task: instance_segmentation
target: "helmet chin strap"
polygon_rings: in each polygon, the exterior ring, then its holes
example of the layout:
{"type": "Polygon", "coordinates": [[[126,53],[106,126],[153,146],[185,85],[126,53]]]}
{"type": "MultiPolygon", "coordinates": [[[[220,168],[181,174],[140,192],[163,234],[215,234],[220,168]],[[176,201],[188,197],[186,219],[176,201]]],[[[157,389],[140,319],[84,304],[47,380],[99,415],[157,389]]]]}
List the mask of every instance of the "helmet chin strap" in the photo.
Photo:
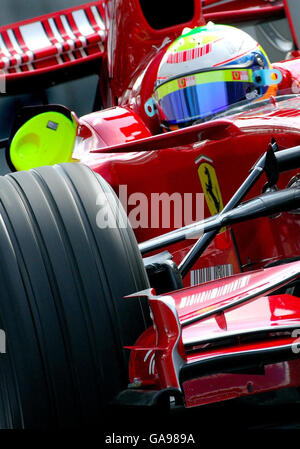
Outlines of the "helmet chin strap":
{"type": "Polygon", "coordinates": [[[282,81],[282,75],[279,69],[260,69],[259,70],[255,70],[252,75],[253,77],[253,83],[258,87],[277,85],[282,81]]]}

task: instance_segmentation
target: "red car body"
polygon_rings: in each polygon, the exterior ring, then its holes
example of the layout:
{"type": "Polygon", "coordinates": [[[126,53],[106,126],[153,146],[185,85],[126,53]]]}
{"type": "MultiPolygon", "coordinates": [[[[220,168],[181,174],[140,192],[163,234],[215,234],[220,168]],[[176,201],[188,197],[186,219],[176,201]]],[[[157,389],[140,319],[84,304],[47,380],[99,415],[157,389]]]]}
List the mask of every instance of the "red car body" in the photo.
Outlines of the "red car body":
{"type": "MultiPolygon", "coordinates": [[[[131,382],[140,388],[164,389],[173,387],[182,391],[186,408],[277,389],[299,386],[300,361],[295,357],[277,356],[281,351],[290,353],[295,340],[287,331],[300,326],[300,312],[297,298],[290,295],[271,295],[261,292],[271,277],[278,280],[285,269],[290,275],[292,266],[271,268],[264,271],[253,271],[280,260],[300,256],[300,246],[298,238],[291,238],[299,233],[299,217],[294,214],[284,213],[279,216],[261,219],[239,225],[218,235],[185,279],[185,286],[197,284],[196,275],[218,266],[232,266],[233,273],[250,272],[241,276],[250,283],[245,290],[238,289],[238,297],[245,298],[250,291],[257,293],[250,303],[236,305],[232,290],[224,297],[218,292],[214,301],[208,300],[202,292],[208,289],[224,289],[239,282],[239,277],[229,277],[169,294],[175,303],[176,311],[165,303],[165,297],[149,298],[156,329],[148,330],[138,341],[132,352],[130,368],[131,382]],[[239,373],[235,368],[243,365],[242,358],[256,365],[273,354],[262,371],[239,373]],[[204,300],[188,307],[182,298],[198,298],[202,293],[204,300]],[[204,319],[188,326],[193,317],[204,319]],[[224,304],[231,304],[227,312],[222,309],[224,304]],[[206,310],[212,311],[208,318],[204,317],[206,310]],[[215,313],[213,308],[220,308],[221,312],[215,313]],[[235,242],[231,239],[234,232],[235,242]]],[[[299,145],[299,98],[258,107],[234,117],[159,135],[158,117],[150,118],[145,114],[145,102],[151,97],[159,63],[167,47],[159,48],[166,37],[171,39],[181,31],[183,25],[162,31],[151,30],[140,16],[127,15],[125,9],[136,6],[136,1],[125,5],[119,1],[115,22],[116,33],[110,53],[115,56],[109,61],[108,70],[113,77],[102,84],[101,89],[111,93],[106,105],[112,108],[82,117],[80,121],[91,130],[95,152],[87,152],[82,160],[107,179],[117,192],[120,185],[128,185],[128,195],[141,191],[150,198],[151,193],[202,192],[198,171],[203,155],[210,160],[216,172],[225,205],[246,176],[249,169],[266,149],[271,138],[275,138],[280,150],[299,145]],[[128,37],[124,42],[126,29],[132,30],[128,37]]],[[[241,19],[241,14],[249,19],[260,14],[280,13],[283,7],[282,3],[248,2],[229,2],[213,9],[207,18],[222,21],[241,19]]],[[[300,80],[300,58],[273,64],[282,72],[283,78],[280,89],[290,88],[293,82],[300,80]]],[[[178,265],[195,242],[190,241],[167,248],[178,265]]],[[[138,241],[144,241],[166,232],[164,228],[135,229],[138,241]]],[[[199,5],[195,2],[195,15],[189,26],[202,23],[199,5]]],[[[284,188],[295,173],[289,172],[281,177],[279,187],[284,188]]],[[[265,181],[261,181],[251,192],[251,197],[260,194],[265,181]]],[[[205,204],[205,216],[211,215],[205,204]]],[[[211,279],[197,276],[202,280],[211,279]]]]}
{"type": "MultiPolygon", "coordinates": [[[[184,279],[185,289],[158,296],[150,291],[143,293],[148,297],[155,325],[146,331],[131,350],[130,374],[133,390],[142,392],[172,390],[182,393],[186,408],[300,385],[300,363],[296,331],[300,326],[300,300],[287,292],[280,294],[278,290],[298,278],[300,273],[300,262],[266,268],[276,262],[300,256],[299,214],[285,212],[278,215],[236,225],[219,233],[184,279]],[[231,267],[228,273],[224,267],[231,267]]],[[[152,28],[145,18],[138,0],[104,0],[86,5],[86,10],[96,5],[103,16],[104,27],[101,31],[101,48],[90,53],[82,63],[102,57],[101,75],[99,87],[104,109],[79,118],[77,158],[105,178],[118,194],[121,185],[127,185],[127,196],[142,191],[150,201],[151,194],[204,193],[198,168],[204,161],[214,168],[224,206],[246,177],[250,168],[266,150],[271,139],[275,139],[280,150],[300,145],[300,97],[292,96],[282,100],[270,99],[268,104],[254,106],[249,110],[224,118],[161,134],[158,117],[147,114],[145,103],[151,98],[159,64],[169,42],[180,34],[184,26],[194,27],[208,20],[223,23],[282,16],[286,5],[281,1],[254,0],[221,2],[194,0],[193,17],[187,22],[160,29],[152,28]]],[[[293,59],[272,64],[283,73],[279,89],[288,89],[300,83],[300,59],[295,51],[293,59]]],[[[174,229],[173,222],[168,229],[148,227],[134,229],[139,243],[174,229]]],[[[194,244],[195,239],[167,247],[178,265],[194,244]]],[[[60,69],[43,55],[43,64],[35,67],[35,76],[50,70],[56,71],[70,67],[79,61],[64,60],[60,69]]],[[[285,188],[298,170],[282,174],[277,187],[285,188]]],[[[260,195],[266,180],[262,178],[248,194],[247,199],[260,195]]],[[[12,83],[31,74],[11,71],[7,79],[12,83]]],[[[211,216],[207,201],[204,210],[205,217],[211,216]]],[[[129,215],[133,205],[124,204],[129,215]]],[[[44,23],[49,16],[37,19],[44,23]]]]}
{"type": "MultiPolygon", "coordinates": [[[[108,62],[113,75],[111,79],[101,78],[100,87],[111,93],[111,102],[107,99],[105,106],[110,108],[81,117],[83,137],[82,149],[78,157],[106,179],[118,193],[119,185],[127,185],[127,195],[142,191],[150,198],[151,193],[195,193],[202,192],[198,171],[202,155],[210,160],[216,172],[224,205],[228,201],[247,174],[249,169],[266,149],[271,137],[275,138],[281,150],[299,144],[299,120],[298,115],[299,99],[292,99],[278,104],[272,104],[238,115],[231,119],[219,120],[159,135],[160,130],[157,116],[149,117],[145,111],[145,103],[151,97],[159,63],[166,49],[156,50],[166,38],[172,38],[180,33],[182,25],[162,31],[151,30],[137,8],[135,17],[126,13],[129,4],[120,3],[117,8],[115,47],[118,51],[111,49],[114,59],[108,62]],[[142,39],[138,33],[133,33],[123,42],[127,29],[135,29],[147,36],[142,39]],[[124,45],[134,50],[131,55],[126,52],[124,45]],[[238,161],[239,171],[233,170],[238,161]],[[235,175],[227,182],[233,171],[235,175]],[[113,97],[118,105],[113,106],[113,97]],[[197,138],[202,132],[201,141],[197,138]]],[[[234,230],[236,247],[232,244],[230,232],[226,231],[218,236],[198,262],[195,269],[228,264],[232,265],[234,273],[249,269],[259,268],[278,260],[299,255],[300,247],[296,239],[287,238],[287,234],[298,232],[298,217],[285,214],[271,219],[261,219],[254,223],[237,225],[234,230]]],[[[273,65],[281,70],[283,79],[278,89],[287,89],[298,79],[299,59],[293,59],[273,65]]],[[[262,16],[282,10],[282,2],[273,3],[248,1],[243,3],[242,13],[251,18],[256,8],[262,16]]],[[[135,229],[137,240],[141,242],[166,232],[168,229],[148,227],[135,229]]],[[[176,263],[180,262],[194,241],[188,246],[180,244],[170,250],[176,263]]],[[[228,2],[232,17],[240,17],[241,2],[228,2]]],[[[188,25],[192,26],[201,22],[199,2],[195,2],[195,17],[188,25]]],[[[289,173],[281,176],[279,188],[286,187],[293,174],[289,173]]],[[[221,17],[224,21],[227,16],[227,9],[212,13],[207,18],[221,17]]],[[[251,196],[260,195],[264,180],[251,191],[251,196]]],[[[205,204],[205,217],[210,215],[207,204],[205,204]]],[[[134,1],[131,6],[132,11],[137,5],[134,1]]],[[[186,285],[190,285],[191,279],[186,279],[186,285]]]]}

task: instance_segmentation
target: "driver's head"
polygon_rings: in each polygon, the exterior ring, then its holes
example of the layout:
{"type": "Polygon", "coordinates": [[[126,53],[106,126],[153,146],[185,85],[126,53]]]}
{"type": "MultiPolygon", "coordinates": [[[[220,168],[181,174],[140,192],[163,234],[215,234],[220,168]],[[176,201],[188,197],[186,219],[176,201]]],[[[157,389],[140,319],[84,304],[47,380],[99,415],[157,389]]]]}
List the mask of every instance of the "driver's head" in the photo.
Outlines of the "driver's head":
{"type": "Polygon", "coordinates": [[[160,64],[154,91],[154,95],[161,122],[169,129],[190,125],[194,122],[199,120],[205,121],[215,114],[225,111],[232,105],[243,100],[255,101],[270,97],[276,93],[278,84],[281,76],[279,71],[273,70],[267,55],[259,44],[247,33],[231,26],[223,25],[216,25],[211,22],[204,26],[192,29],[185,29],[182,35],[175,40],[168,48],[160,64]]]}

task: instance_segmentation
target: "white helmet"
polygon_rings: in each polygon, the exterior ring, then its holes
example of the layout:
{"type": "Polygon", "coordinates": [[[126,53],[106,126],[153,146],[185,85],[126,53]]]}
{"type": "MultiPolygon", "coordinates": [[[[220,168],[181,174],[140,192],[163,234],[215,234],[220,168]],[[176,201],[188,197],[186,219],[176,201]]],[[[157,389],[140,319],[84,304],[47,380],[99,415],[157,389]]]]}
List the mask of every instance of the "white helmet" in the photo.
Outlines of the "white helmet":
{"type": "Polygon", "coordinates": [[[159,113],[161,121],[171,128],[190,125],[197,120],[206,120],[218,112],[224,111],[231,105],[243,100],[254,100],[268,98],[276,93],[282,76],[279,70],[273,70],[270,61],[261,46],[247,33],[234,27],[225,25],[216,25],[209,21],[208,25],[192,29],[185,29],[182,35],[169,46],[159,66],[154,92],[154,97],[159,113]]]}

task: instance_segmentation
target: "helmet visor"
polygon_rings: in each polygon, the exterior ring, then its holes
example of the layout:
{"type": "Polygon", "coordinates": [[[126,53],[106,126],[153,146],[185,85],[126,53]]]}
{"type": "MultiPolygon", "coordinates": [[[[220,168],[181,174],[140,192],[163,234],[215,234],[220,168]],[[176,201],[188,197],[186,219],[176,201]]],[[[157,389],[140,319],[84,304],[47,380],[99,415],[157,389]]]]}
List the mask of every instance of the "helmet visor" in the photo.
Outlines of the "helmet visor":
{"type": "Polygon", "coordinates": [[[263,89],[254,84],[252,77],[253,73],[251,69],[223,69],[197,73],[171,79],[162,83],[155,88],[155,97],[163,120],[171,124],[182,124],[204,118],[225,110],[231,105],[235,103],[246,99],[253,100],[263,93],[263,89]]]}

